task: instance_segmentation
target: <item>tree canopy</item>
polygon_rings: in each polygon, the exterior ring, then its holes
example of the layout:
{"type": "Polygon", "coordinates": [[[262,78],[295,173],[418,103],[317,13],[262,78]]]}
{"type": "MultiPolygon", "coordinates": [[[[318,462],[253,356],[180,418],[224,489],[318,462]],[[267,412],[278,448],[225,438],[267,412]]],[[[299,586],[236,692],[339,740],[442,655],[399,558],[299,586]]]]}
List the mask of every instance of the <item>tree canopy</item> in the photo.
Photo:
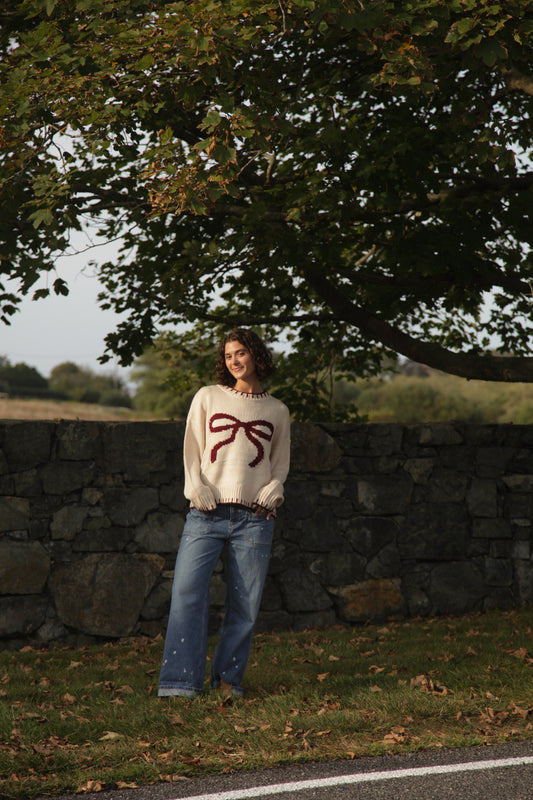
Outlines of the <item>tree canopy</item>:
{"type": "Polygon", "coordinates": [[[89,225],[103,238],[122,242],[119,258],[100,267],[103,304],[127,315],[107,338],[107,347],[127,365],[167,324],[191,323],[207,338],[235,324],[261,326],[290,342],[294,360],[367,375],[389,352],[459,375],[490,380],[533,381],[532,335],[532,172],[533,18],[531,0],[203,0],[9,0],[1,14],[0,95],[1,118],[0,275],[19,280],[19,292],[0,290],[4,321],[15,311],[20,294],[31,293],[38,277],[50,272],[49,287],[60,294],[69,291],[61,278],[53,278],[54,262],[73,232],[89,225]],[[487,352],[497,339],[500,353],[487,352]]]}

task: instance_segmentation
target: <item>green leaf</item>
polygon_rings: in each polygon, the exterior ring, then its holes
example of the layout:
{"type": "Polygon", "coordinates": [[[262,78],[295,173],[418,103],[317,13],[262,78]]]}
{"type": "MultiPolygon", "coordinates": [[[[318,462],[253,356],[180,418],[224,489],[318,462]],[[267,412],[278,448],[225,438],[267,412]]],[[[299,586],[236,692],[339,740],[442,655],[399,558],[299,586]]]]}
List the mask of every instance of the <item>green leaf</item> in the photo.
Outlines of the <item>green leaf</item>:
{"type": "Polygon", "coordinates": [[[53,221],[53,214],[51,208],[41,208],[34,212],[29,215],[29,219],[33,221],[33,226],[36,230],[42,224],[51,225],[53,221]]]}

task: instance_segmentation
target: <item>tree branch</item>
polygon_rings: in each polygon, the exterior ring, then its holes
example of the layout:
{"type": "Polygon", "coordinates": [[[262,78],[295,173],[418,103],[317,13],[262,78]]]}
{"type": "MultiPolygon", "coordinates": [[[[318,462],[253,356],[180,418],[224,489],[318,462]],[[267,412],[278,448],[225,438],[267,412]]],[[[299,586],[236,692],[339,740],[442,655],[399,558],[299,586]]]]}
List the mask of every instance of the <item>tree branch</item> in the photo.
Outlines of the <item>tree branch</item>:
{"type": "Polygon", "coordinates": [[[514,67],[508,68],[502,66],[501,72],[505,80],[508,91],[520,91],[533,96],[533,78],[522,73],[514,67]]]}
{"type": "Polygon", "coordinates": [[[338,318],[356,326],[364,335],[376,340],[412,360],[446,372],[470,379],[513,382],[533,382],[533,358],[481,355],[474,353],[456,353],[436,344],[418,340],[349,301],[341,291],[335,287],[313,265],[304,268],[305,279],[326,303],[338,318]]]}

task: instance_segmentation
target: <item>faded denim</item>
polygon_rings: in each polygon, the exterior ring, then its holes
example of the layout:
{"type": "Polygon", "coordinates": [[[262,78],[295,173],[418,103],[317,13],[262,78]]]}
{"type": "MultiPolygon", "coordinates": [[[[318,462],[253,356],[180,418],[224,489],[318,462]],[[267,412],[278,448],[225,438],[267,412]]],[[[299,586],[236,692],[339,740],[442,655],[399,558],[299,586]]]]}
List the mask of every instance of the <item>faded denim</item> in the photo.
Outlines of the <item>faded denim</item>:
{"type": "Polygon", "coordinates": [[[202,692],[205,678],[209,597],[209,581],[224,546],[227,542],[227,584],[224,621],[211,665],[210,686],[215,689],[220,686],[221,679],[230,684],[234,695],[242,695],[241,681],[249,657],[253,630],[260,604],[262,592],[268,569],[274,521],[241,506],[220,504],[214,511],[189,510],[176,560],[171,605],[159,682],[159,696],[178,695],[193,697],[202,692]]]}

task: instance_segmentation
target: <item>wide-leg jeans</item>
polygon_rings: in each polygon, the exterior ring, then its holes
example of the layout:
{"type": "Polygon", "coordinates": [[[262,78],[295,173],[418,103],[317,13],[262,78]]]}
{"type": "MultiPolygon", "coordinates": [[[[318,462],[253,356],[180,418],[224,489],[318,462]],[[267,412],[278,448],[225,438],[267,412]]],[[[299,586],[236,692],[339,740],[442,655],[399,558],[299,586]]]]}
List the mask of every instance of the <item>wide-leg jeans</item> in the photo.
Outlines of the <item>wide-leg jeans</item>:
{"type": "Polygon", "coordinates": [[[210,680],[211,689],[219,687],[222,679],[231,685],[233,694],[242,695],[241,681],[250,653],[253,629],[259,609],[262,592],[268,569],[274,521],[241,506],[233,505],[219,505],[215,510],[206,512],[193,509],[189,511],[176,560],[170,611],[159,683],[158,696],[179,695],[193,697],[202,692],[205,678],[210,579],[223,548],[227,542],[227,582],[225,612],[219,640],[212,661],[210,680]]]}

